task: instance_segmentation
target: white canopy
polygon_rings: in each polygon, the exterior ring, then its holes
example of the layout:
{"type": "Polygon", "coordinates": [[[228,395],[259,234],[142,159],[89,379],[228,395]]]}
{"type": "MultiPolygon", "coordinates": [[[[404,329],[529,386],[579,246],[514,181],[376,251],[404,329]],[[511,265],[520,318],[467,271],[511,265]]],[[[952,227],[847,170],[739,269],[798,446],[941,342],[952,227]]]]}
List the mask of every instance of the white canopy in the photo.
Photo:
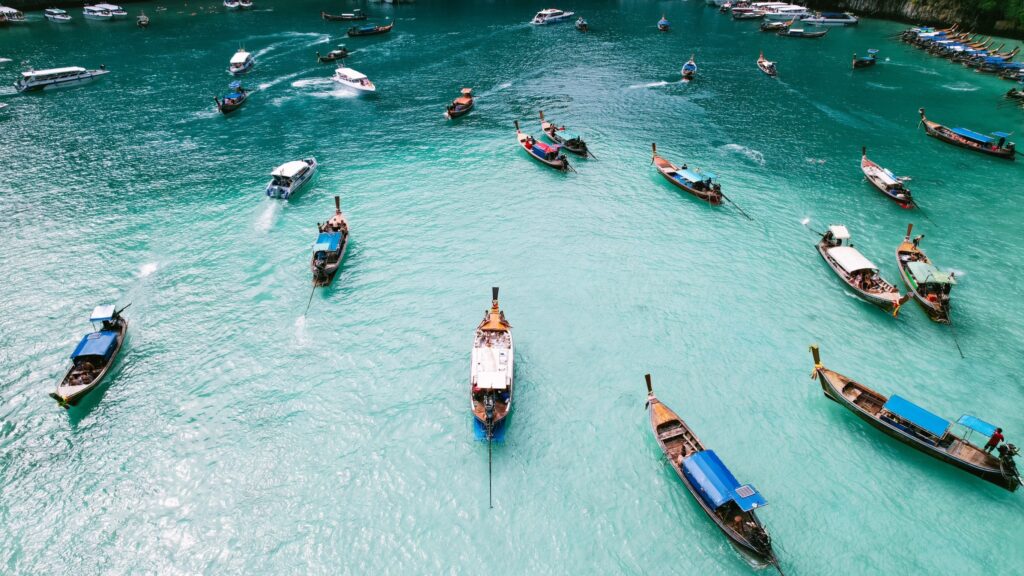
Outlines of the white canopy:
{"type": "Polygon", "coordinates": [[[292,178],[300,174],[310,166],[304,161],[300,160],[298,161],[290,161],[278,167],[272,171],[272,176],[278,176],[288,178],[292,178]]]}
{"type": "Polygon", "coordinates": [[[250,58],[250,53],[243,50],[240,50],[233,55],[230,61],[231,64],[243,64],[250,58]]]}
{"type": "Polygon", "coordinates": [[[503,390],[507,389],[507,375],[503,372],[479,372],[477,376],[476,384],[478,388],[485,390],[489,389],[494,390],[503,390]]]}
{"type": "Polygon", "coordinates": [[[337,69],[337,73],[351,80],[358,80],[362,79],[367,78],[365,75],[353,69],[345,67],[341,67],[337,69]]]}
{"type": "Polygon", "coordinates": [[[95,8],[112,11],[118,11],[122,10],[121,6],[111,4],[107,3],[102,3],[98,4],[91,5],[95,8]]]}
{"type": "Polygon", "coordinates": [[[842,268],[849,274],[862,270],[877,270],[876,266],[868,260],[853,247],[845,246],[830,248],[828,253],[838,264],[842,268]]]}
{"type": "Polygon", "coordinates": [[[115,311],[115,305],[101,305],[95,307],[90,317],[90,321],[94,322],[112,319],[115,311]]]}
{"type": "Polygon", "coordinates": [[[65,67],[63,68],[59,68],[40,70],[32,70],[22,73],[22,76],[26,78],[33,77],[54,75],[78,72],[85,72],[87,69],[80,67],[65,67]]]}
{"type": "Polygon", "coordinates": [[[839,240],[846,240],[850,238],[850,234],[848,230],[845,226],[841,225],[833,225],[828,228],[833,237],[839,240]]]}

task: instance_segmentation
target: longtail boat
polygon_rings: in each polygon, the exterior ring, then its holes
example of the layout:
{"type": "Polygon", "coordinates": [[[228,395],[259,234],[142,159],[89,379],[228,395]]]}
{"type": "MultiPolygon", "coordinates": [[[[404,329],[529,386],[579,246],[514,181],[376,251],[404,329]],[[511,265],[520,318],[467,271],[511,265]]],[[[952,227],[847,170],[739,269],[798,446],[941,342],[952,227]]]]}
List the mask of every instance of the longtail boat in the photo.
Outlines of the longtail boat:
{"type": "Polygon", "coordinates": [[[877,63],[877,53],[880,52],[876,49],[868,49],[868,56],[862,57],[858,57],[856,53],[853,55],[852,66],[853,69],[863,68],[873,66],[877,63]]]}
{"type": "Polygon", "coordinates": [[[834,225],[829,227],[817,245],[818,252],[836,275],[863,300],[892,312],[893,316],[897,315],[901,306],[905,300],[896,287],[884,279],[875,265],[865,257],[849,242],[850,234],[847,228],[841,225],[834,225]]]}
{"type": "Polygon", "coordinates": [[[681,70],[682,79],[684,82],[688,82],[692,80],[695,76],[697,72],[697,66],[694,59],[694,55],[691,53],[691,58],[684,64],[681,70]]]}
{"type": "Polygon", "coordinates": [[[471,410],[475,419],[484,429],[489,438],[493,437],[496,430],[502,426],[512,408],[514,381],[514,350],[511,326],[500,309],[498,299],[499,287],[492,287],[492,307],[484,313],[484,317],[476,329],[471,359],[471,410]]]}
{"type": "Polygon", "coordinates": [[[671,26],[670,22],[666,18],[664,14],[657,24],[657,30],[665,32],[670,30],[671,26]]]}
{"type": "Polygon", "coordinates": [[[445,118],[450,119],[457,118],[469,113],[474,106],[475,102],[472,93],[472,88],[462,88],[460,95],[453,100],[446,109],[445,118]]]}
{"type": "Polygon", "coordinates": [[[754,510],[767,504],[765,498],[750,484],[741,485],[715,452],[706,448],[694,432],[678,415],[655,396],[651,384],[651,377],[648,373],[645,377],[648,391],[646,405],[653,434],[663,454],[678,477],[707,515],[739,550],[759,561],[774,566],[781,571],[773,550],[771,539],[754,510]]]}
{"type": "Polygon", "coordinates": [[[956,284],[955,274],[940,271],[919,247],[920,241],[924,238],[923,234],[911,240],[913,224],[908,224],[906,236],[896,250],[897,263],[904,282],[910,292],[932,320],[942,323],[950,323],[950,292],[956,284]]]}
{"type": "Polygon", "coordinates": [[[100,385],[111,369],[124,343],[129,322],[120,315],[128,305],[117,311],[113,305],[105,305],[94,308],[89,320],[93,325],[94,331],[84,336],[71,354],[72,365],[65,374],[55,391],[49,395],[57,401],[60,406],[67,409],[78,404],[83,397],[100,385]]]}
{"type": "Polygon", "coordinates": [[[927,134],[945,142],[961,147],[970,149],[1001,158],[1015,160],[1015,143],[1006,141],[1011,134],[1001,132],[993,132],[991,136],[983,135],[965,128],[950,128],[926,119],[924,108],[920,108],[919,113],[927,134]]]}
{"type": "Polygon", "coordinates": [[[763,51],[759,56],[757,63],[758,68],[763,72],[768,75],[772,77],[777,77],[777,70],[775,62],[770,61],[764,58],[763,51]]]}
{"type": "Polygon", "coordinates": [[[220,99],[214,98],[218,110],[223,114],[228,114],[240,108],[247,100],[249,93],[238,80],[229,84],[230,93],[225,95],[220,99]]]}
{"type": "Polygon", "coordinates": [[[964,414],[954,424],[896,394],[888,397],[848,377],[826,368],[821,363],[819,350],[816,345],[811,347],[815,366],[811,377],[819,381],[824,394],[879,430],[911,447],[1008,490],[1015,491],[1021,484],[1021,477],[1014,460],[1019,451],[1014,444],[1002,444],[997,449],[999,456],[991,455],[982,447],[970,442],[975,433],[987,439],[996,431],[996,427],[974,416],[964,414]]]}
{"type": "Polygon", "coordinates": [[[563,148],[573,153],[584,157],[593,156],[589,151],[587,144],[579,135],[564,134],[566,129],[564,125],[560,127],[546,120],[543,111],[540,111],[540,118],[542,130],[549,139],[563,148]]]}
{"type": "Polygon", "coordinates": [[[329,286],[341,265],[345,255],[349,241],[349,227],[347,219],[340,209],[340,196],[335,196],[336,213],[323,224],[318,224],[318,233],[310,263],[314,286],[329,286]]]}
{"type": "Polygon", "coordinates": [[[332,50],[325,55],[321,55],[318,50],[316,53],[318,63],[328,63],[347,58],[350,54],[350,52],[345,45],[339,45],[338,47],[332,50]]]}
{"type": "Polygon", "coordinates": [[[353,26],[347,30],[347,35],[350,37],[376,35],[390,33],[395,23],[392,23],[385,26],[377,25],[353,26]]]}
{"type": "Polygon", "coordinates": [[[560,154],[561,145],[550,146],[537,140],[531,135],[524,134],[520,130],[518,121],[515,122],[517,142],[530,156],[550,167],[563,171],[570,169],[568,161],[564,154],[560,154]]]}
{"type": "Polygon", "coordinates": [[[891,171],[880,166],[867,158],[866,153],[866,147],[862,147],[861,169],[867,181],[889,198],[896,202],[903,208],[908,209],[916,207],[916,204],[909,189],[904,184],[909,178],[895,176],[891,171]]]}
{"type": "Polygon", "coordinates": [[[653,163],[663,177],[677,187],[713,205],[721,204],[723,199],[721,188],[714,174],[702,172],[698,169],[690,169],[687,165],[677,166],[657,154],[656,143],[652,143],[653,163]]]}

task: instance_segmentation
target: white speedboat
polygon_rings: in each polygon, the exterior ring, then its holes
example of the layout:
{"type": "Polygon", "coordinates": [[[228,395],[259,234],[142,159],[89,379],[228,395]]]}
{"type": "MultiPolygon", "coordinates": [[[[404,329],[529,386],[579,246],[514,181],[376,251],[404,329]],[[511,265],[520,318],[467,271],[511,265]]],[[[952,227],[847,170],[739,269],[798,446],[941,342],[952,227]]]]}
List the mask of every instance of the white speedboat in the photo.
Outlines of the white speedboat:
{"type": "Polygon", "coordinates": [[[266,196],[273,198],[287,199],[295,193],[310,180],[316,171],[318,164],[315,158],[311,157],[300,160],[288,162],[278,167],[272,171],[272,179],[266,188],[266,196]]]}
{"type": "Polygon", "coordinates": [[[783,21],[798,20],[806,17],[810,17],[812,14],[806,7],[797,5],[785,5],[766,9],[765,20],[772,21],[783,21]]]}
{"type": "Polygon", "coordinates": [[[536,25],[541,25],[566,21],[570,19],[574,16],[574,12],[567,12],[554,8],[548,8],[537,13],[530,23],[536,25]]]}
{"type": "Polygon", "coordinates": [[[110,13],[113,18],[124,18],[128,17],[128,12],[120,6],[107,3],[94,4],[93,7],[101,9],[106,10],[110,13]]]}
{"type": "Polygon", "coordinates": [[[96,20],[109,20],[113,19],[113,15],[109,10],[101,8],[97,6],[85,6],[83,10],[83,16],[85,19],[96,20]]]}
{"type": "Polygon", "coordinates": [[[353,69],[339,66],[336,70],[332,80],[340,84],[363,94],[371,94],[376,92],[376,87],[365,75],[353,69]]]}
{"type": "Polygon", "coordinates": [[[62,23],[70,22],[72,18],[65,10],[54,8],[44,9],[44,15],[46,19],[53,22],[62,23]]]}
{"type": "Polygon", "coordinates": [[[255,63],[253,56],[245,50],[240,48],[231,58],[229,64],[228,72],[234,75],[241,75],[250,71],[253,67],[255,63]]]}
{"type": "Polygon", "coordinates": [[[87,83],[110,72],[101,66],[99,70],[90,70],[80,67],[69,67],[41,70],[30,70],[22,73],[20,78],[14,85],[18,92],[38,91],[48,89],[74,86],[87,83]]]}
{"type": "Polygon", "coordinates": [[[830,26],[853,26],[859,24],[859,18],[853,14],[848,12],[843,13],[831,12],[819,12],[811,16],[800,19],[802,22],[813,25],[830,26]]]}
{"type": "Polygon", "coordinates": [[[25,23],[26,21],[24,13],[17,9],[5,6],[0,6],[0,16],[2,16],[5,22],[12,24],[25,23]]]}
{"type": "Polygon", "coordinates": [[[223,0],[223,6],[228,10],[240,10],[240,4],[238,0],[223,0]]]}

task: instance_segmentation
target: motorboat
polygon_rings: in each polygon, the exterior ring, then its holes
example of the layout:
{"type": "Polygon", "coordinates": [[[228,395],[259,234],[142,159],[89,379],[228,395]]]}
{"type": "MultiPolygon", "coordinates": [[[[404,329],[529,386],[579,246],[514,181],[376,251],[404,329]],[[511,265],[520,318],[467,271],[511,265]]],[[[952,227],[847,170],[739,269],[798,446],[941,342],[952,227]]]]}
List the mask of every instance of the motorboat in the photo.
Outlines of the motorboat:
{"type": "Polygon", "coordinates": [[[253,67],[255,63],[253,56],[242,48],[241,48],[231,57],[229,64],[228,72],[234,75],[241,75],[250,71],[253,67]]]}
{"type": "Polygon", "coordinates": [[[859,18],[849,12],[817,12],[811,16],[802,18],[801,21],[811,25],[832,26],[853,26],[859,24],[859,18]]]}
{"type": "Polygon", "coordinates": [[[51,396],[65,409],[78,404],[82,398],[97,387],[108,374],[116,359],[125,340],[128,324],[121,314],[127,306],[118,311],[113,304],[95,307],[90,317],[94,330],[82,338],[70,356],[72,364],[51,396]]]}
{"type": "Polygon", "coordinates": [[[142,28],[148,28],[150,22],[150,18],[144,12],[140,11],[140,14],[137,16],[136,21],[137,27],[142,28]]]}
{"type": "Polygon", "coordinates": [[[695,76],[697,72],[697,66],[694,59],[694,55],[691,55],[691,57],[683,66],[681,70],[682,79],[687,82],[691,81],[695,76]]]}
{"type": "Polygon", "coordinates": [[[666,18],[664,14],[657,24],[658,31],[669,31],[671,27],[671,24],[666,18]]]}
{"type": "Polygon", "coordinates": [[[512,409],[514,382],[514,346],[510,324],[499,306],[498,295],[499,291],[498,287],[492,287],[492,307],[485,312],[483,319],[476,328],[471,357],[471,372],[470,376],[471,402],[470,406],[476,423],[485,430],[488,441],[492,438],[505,421],[512,409]]]}
{"type": "Polygon", "coordinates": [[[559,126],[545,119],[544,112],[540,111],[541,129],[550,140],[562,148],[583,157],[594,157],[587,145],[580,135],[576,134],[567,133],[565,125],[559,126]]]}
{"type": "Polygon", "coordinates": [[[332,50],[325,55],[321,55],[318,51],[316,54],[318,63],[327,63],[343,59],[348,57],[350,53],[345,45],[339,45],[337,48],[332,50]]]}
{"type": "Polygon", "coordinates": [[[95,6],[85,6],[83,10],[83,18],[91,20],[109,20],[113,19],[113,15],[109,10],[95,6]]]}
{"type": "Polygon", "coordinates": [[[228,85],[231,92],[225,95],[220,99],[215,97],[214,99],[218,109],[222,114],[228,114],[238,109],[244,104],[250,94],[242,85],[238,80],[228,85]]]}
{"type": "MultiPolygon", "coordinates": [[[[128,16],[128,12],[120,6],[107,3],[102,3],[98,4],[95,4],[90,7],[109,12],[112,18],[124,18],[128,16]]],[[[86,6],[88,9],[90,6],[86,6]]]]}
{"type": "Polygon", "coordinates": [[[772,61],[765,59],[762,52],[759,56],[757,63],[758,68],[763,72],[768,75],[772,77],[777,76],[777,72],[776,63],[772,61]]]}
{"type": "Polygon", "coordinates": [[[44,15],[47,20],[58,23],[66,23],[71,21],[72,17],[64,10],[56,8],[49,8],[44,10],[44,15]]]}
{"type": "Polygon", "coordinates": [[[733,19],[740,20],[744,20],[763,19],[766,13],[764,10],[750,6],[733,6],[730,11],[733,19]]]}
{"type": "Polygon", "coordinates": [[[376,88],[366,75],[353,69],[345,67],[339,67],[336,70],[332,80],[361,94],[372,94],[376,92],[376,88]]]}
{"type": "Polygon", "coordinates": [[[102,66],[97,70],[90,70],[80,67],[69,67],[41,70],[29,70],[22,73],[21,77],[14,85],[18,92],[36,91],[73,86],[87,83],[101,76],[110,73],[102,66]]]}
{"type": "Polygon", "coordinates": [[[316,171],[318,164],[315,158],[311,157],[300,160],[291,161],[281,165],[272,171],[272,179],[266,187],[266,196],[273,198],[287,199],[310,181],[316,171]]]}
{"type": "Polygon", "coordinates": [[[376,25],[352,26],[347,31],[348,37],[366,36],[384,34],[390,33],[394,26],[394,21],[390,24],[386,25],[376,25]]]}
{"type": "Polygon", "coordinates": [[[514,120],[518,145],[521,147],[532,157],[546,165],[563,172],[571,168],[565,155],[561,153],[562,146],[558,144],[551,146],[537,140],[531,135],[526,134],[520,131],[518,120],[514,120]]]}
{"type": "Polygon", "coordinates": [[[223,0],[223,6],[228,10],[239,10],[241,9],[239,0],[223,0]]]}
{"type": "Polygon", "coordinates": [[[532,25],[544,25],[566,21],[573,17],[576,13],[572,12],[567,12],[554,8],[540,10],[530,22],[532,25]]]}
{"type": "Polygon", "coordinates": [[[780,21],[799,20],[799,19],[812,16],[812,14],[806,7],[797,5],[790,4],[788,5],[771,7],[766,9],[764,19],[771,21],[780,21]]]}
{"type": "Polygon", "coordinates": [[[4,6],[0,6],[0,17],[2,17],[4,22],[11,24],[25,23],[26,20],[23,12],[14,8],[4,6]]]}
{"type": "Polygon", "coordinates": [[[251,0],[239,0],[239,7],[242,9],[252,9],[253,5],[253,1],[251,0]]]}
{"type": "Polygon", "coordinates": [[[699,169],[689,167],[685,163],[681,166],[676,165],[657,154],[656,144],[652,143],[652,163],[663,177],[675,186],[713,205],[720,205],[724,198],[717,176],[709,172],[703,172],[699,169]]]}
{"type": "Polygon", "coordinates": [[[785,37],[800,38],[805,38],[809,39],[814,38],[820,38],[824,36],[828,33],[828,29],[813,31],[808,31],[802,28],[795,28],[787,26],[778,30],[777,35],[785,37]]]}
{"type": "Polygon", "coordinates": [[[589,32],[589,25],[585,19],[581,15],[578,19],[575,24],[576,29],[582,32],[589,32]]]}
{"type": "Polygon", "coordinates": [[[780,30],[790,27],[795,21],[768,21],[766,20],[761,23],[760,28],[761,32],[777,32],[780,30]]]}
{"type": "Polygon", "coordinates": [[[339,15],[332,15],[322,10],[321,15],[322,19],[329,21],[352,21],[365,20],[368,18],[367,14],[360,9],[355,9],[350,13],[343,13],[339,15]]]}
{"type": "Polygon", "coordinates": [[[313,286],[326,286],[330,285],[344,258],[349,240],[349,225],[347,219],[340,208],[340,196],[335,196],[336,213],[323,224],[318,224],[318,234],[316,242],[314,243],[310,266],[313,276],[313,286]]]}

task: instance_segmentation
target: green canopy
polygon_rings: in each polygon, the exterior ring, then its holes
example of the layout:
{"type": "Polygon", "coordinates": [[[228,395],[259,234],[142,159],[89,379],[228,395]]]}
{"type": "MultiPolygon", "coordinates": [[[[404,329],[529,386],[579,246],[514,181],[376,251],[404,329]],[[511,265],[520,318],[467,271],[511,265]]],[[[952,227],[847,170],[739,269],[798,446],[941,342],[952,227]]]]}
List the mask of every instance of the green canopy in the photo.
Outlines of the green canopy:
{"type": "Polygon", "coordinates": [[[915,282],[919,284],[944,284],[955,285],[956,283],[952,275],[941,271],[932,264],[927,262],[916,261],[908,263],[908,269],[915,282]]]}

